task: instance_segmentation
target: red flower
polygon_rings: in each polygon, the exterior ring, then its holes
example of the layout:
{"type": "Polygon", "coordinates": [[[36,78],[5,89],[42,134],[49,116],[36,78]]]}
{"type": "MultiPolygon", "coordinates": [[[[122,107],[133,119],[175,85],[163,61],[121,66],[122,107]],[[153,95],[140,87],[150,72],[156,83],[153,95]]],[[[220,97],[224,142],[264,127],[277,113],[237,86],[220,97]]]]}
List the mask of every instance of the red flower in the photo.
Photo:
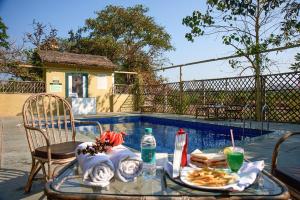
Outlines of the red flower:
{"type": "Polygon", "coordinates": [[[109,130],[105,132],[100,135],[100,141],[104,143],[104,142],[108,142],[110,145],[115,146],[122,144],[124,141],[123,137],[127,134],[123,133],[125,132],[115,133],[109,130]]]}

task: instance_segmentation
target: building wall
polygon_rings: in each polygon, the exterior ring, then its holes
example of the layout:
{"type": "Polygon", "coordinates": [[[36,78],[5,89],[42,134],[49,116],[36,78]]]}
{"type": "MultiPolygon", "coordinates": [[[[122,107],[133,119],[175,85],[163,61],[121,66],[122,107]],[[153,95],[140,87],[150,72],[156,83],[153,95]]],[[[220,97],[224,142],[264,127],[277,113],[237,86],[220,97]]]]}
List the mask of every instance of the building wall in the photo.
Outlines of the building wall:
{"type": "Polygon", "coordinates": [[[31,96],[33,94],[5,94],[1,93],[0,96],[0,115],[1,117],[12,116],[17,116],[22,115],[22,109],[23,105],[27,98],[31,96]]]}
{"type": "MultiPolygon", "coordinates": [[[[112,95],[112,86],[113,82],[112,71],[106,70],[83,69],[77,68],[75,70],[74,66],[71,68],[63,68],[59,67],[51,68],[47,68],[45,71],[46,92],[55,94],[65,98],[66,94],[65,90],[66,86],[65,73],[88,73],[88,97],[95,97],[97,105],[97,112],[128,112],[133,111],[132,95],[124,94],[118,94],[112,95]],[[107,77],[107,89],[97,89],[97,75],[103,75],[104,73],[107,77]],[[51,92],[50,88],[50,84],[53,80],[61,82],[61,91],[57,92],[51,92]]],[[[21,115],[23,105],[26,99],[33,94],[10,94],[0,93],[0,117],[13,116],[21,115]]]]}
{"type": "Polygon", "coordinates": [[[134,104],[133,95],[129,94],[114,94],[113,97],[113,103],[112,101],[113,107],[113,111],[116,112],[130,112],[134,111],[134,104]]]}
{"type": "MultiPolygon", "coordinates": [[[[18,116],[22,115],[22,108],[25,101],[28,98],[34,94],[8,94],[0,93],[0,117],[5,117],[18,116]]],[[[130,112],[134,111],[134,105],[132,101],[133,96],[132,95],[124,94],[118,94],[111,96],[107,101],[105,98],[104,103],[105,107],[103,108],[98,108],[98,112],[109,112],[110,110],[114,112],[130,112]],[[108,105],[106,105],[108,100],[108,105]],[[109,103],[110,101],[111,103],[110,105],[109,103]]],[[[100,98],[98,104],[100,105],[102,104],[100,98]]]]}
{"type": "Polygon", "coordinates": [[[46,69],[46,92],[56,94],[62,97],[66,97],[66,73],[87,73],[88,75],[88,97],[92,97],[96,98],[97,108],[97,112],[108,112],[112,111],[112,106],[111,108],[110,100],[112,93],[112,83],[113,85],[112,71],[108,70],[81,69],[78,69],[74,70],[74,66],[73,68],[58,69],[58,68],[51,69],[51,68],[46,69]],[[99,75],[105,75],[107,79],[107,88],[105,89],[98,89],[97,86],[97,80],[99,75]],[[51,84],[49,84],[54,82],[52,81],[59,81],[60,84],[61,82],[61,91],[57,92],[55,92],[51,91],[51,84]]]}
{"type": "Polygon", "coordinates": [[[88,80],[89,83],[88,90],[89,97],[96,97],[97,107],[97,112],[108,112],[112,111],[110,103],[110,99],[112,94],[112,87],[113,83],[112,76],[112,72],[106,71],[98,72],[92,71],[89,73],[88,80]],[[97,79],[98,75],[106,75],[107,79],[107,89],[97,89],[97,79]]]}

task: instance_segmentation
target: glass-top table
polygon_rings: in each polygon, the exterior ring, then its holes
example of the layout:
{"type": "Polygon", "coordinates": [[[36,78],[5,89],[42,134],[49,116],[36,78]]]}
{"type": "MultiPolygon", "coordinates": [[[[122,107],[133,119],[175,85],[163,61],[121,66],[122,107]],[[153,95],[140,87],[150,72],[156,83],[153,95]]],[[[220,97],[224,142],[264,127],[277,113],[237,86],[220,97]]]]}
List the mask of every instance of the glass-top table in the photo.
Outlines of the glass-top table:
{"type": "Polygon", "coordinates": [[[173,180],[166,174],[162,168],[158,168],[156,172],[156,176],[151,179],[147,179],[140,175],[134,182],[126,183],[116,180],[112,180],[109,186],[105,188],[87,186],[83,184],[82,180],[81,171],[77,161],[75,160],[61,170],[57,177],[47,182],[45,189],[45,193],[49,199],[131,199],[129,200],[138,199],[210,199],[221,198],[244,199],[289,199],[289,194],[286,187],[279,181],[268,173],[264,171],[258,177],[254,184],[253,184],[242,192],[213,191],[205,190],[198,190],[190,188],[181,184],[179,180],[173,180]]]}

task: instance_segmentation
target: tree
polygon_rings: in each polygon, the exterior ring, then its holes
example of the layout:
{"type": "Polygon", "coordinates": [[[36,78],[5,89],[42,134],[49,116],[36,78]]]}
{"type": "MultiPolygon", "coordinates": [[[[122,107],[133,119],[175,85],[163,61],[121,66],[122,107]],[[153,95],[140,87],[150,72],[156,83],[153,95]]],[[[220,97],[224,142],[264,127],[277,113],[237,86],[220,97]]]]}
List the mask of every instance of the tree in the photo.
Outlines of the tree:
{"type": "Polygon", "coordinates": [[[9,36],[7,34],[7,27],[2,20],[1,16],[0,19],[0,64],[1,68],[0,72],[4,72],[4,68],[6,63],[8,52],[9,54],[9,47],[10,45],[8,41],[9,36]]]}
{"type": "Polygon", "coordinates": [[[25,74],[24,70],[20,70],[20,69],[16,67],[17,63],[16,60],[20,59],[21,56],[22,58],[22,47],[18,47],[13,43],[8,41],[9,36],[7,34],[7,27],[2,20],[1,16],[0,19],[0,74],[4,75],[5,74],[10,74],[10,77],[15,77],[20,74],[25,74]]]}
{"type": "Polygon", "coordinates": [[[35,49],[52,50],[58,49],[57,34],[57,29],[53,27],[50,25],[49,24],[49,28],[47,26],[42,23],[35,20],[34,19],[32,24],[33,32],[29,32],[25,33],[25,39],[24,37],[25,42],[27,42],[33,45],[35,49]],[[49,32],[48,30],[50,28],[49,32]]]}
{"type": "Polygon", "coordinates": [[[171,36],[167,33],[163,27],[156,24],[153,18],[146,15],[149,9],[141,5],[127,8],[109,5],[104,10],[96,12],[96,18],[91,18],[87,19],[83,28],[81,28],[76,32],[70,31],[69,44],[66,45],[71,52],[84,53],[107,56],[112,61],[120,66],[120,70],[126,70],[151,73],[154,76],[153,68],[158,65],[161,65],[165,60],[162,54],[166,51],[174,50],[170,42],[171,36]]]}
{"type": "Polygon", "coordinates": [[[1,17],[0,20],[0,73],[6,73],[12,75],[13,80],[15,78],[23,80],[30,80],[28,81],[37,80],[43,80],[43,73],[42,69],[36,68],[28,68],[20,67],[20,64],[29,64],[41,67],[42,65],[41,61],[37,53],[37,49],[57,49],[58,45],[56,40],[56,36],[57,30],[50,26],[50,30],[48,31],[48,27],[41,23],[34,20],[32,25],[33,29],[32,33],[26,33],[23,44],[19,46],[12,42],[7,41],[8,37],[6,33],[7,28],[1,20],[1,17]],[[24,42],[28,42],[32,44],[33,48],[28,49],[24,49],[24,42]]]}
{"type": "Polygon", "coordinates": [[[242,68],[242,70],[251,69],[255,73],[256,96],[256,119],[260,120],[261,116],[262,104],[261,74],[270,64],[270,60],[267,55],[260,52],[279,45],[288,45],[299,41],[299,21],[298,17],[299,9],[299,3],[295,0],[220,0],[207,0],[207,8],[204,12],[194,11],[192,16],[188,16],[183,19],[183,24],[191,28],[191,31],[184,36],[190,41],[193,41],[195,37],[209,35],[222,35],[222,40],[224,44],[232,47],[237,52],[235,53],[243,58],[248,64],[246,67],[243,60],[230,60],[229,62],[233,68],[242,68]]]}
{"type": "Polygon", "coordinates": [[[6,50],[9,46],[9,43],[7,39],[9,38],[6,32],[7,31],[7,27],[6,26],[2,20],[1,16],[0,19],[0,47],[2,48],[6,48],[6,50]]]}
{"type": "Polygon", "coordinates": [[[295,56],[295,58],[296,62],[290,65],[292,66],[289,68],[295,71],[299,71],[300,69],[300,53],[297,53],[295,56]]]}
{"type": "MultiPolygon", "coordinates": [[[[34,65],[32,66],[42,67],[42,63],[38,54],[38,50],[58,50],[59,46],[58,40],[57,37],[57,29],[49,25],[49,27],[40,22],[33,20],[32,27],[33,31],[25,33],[25,36],[24,41],[31,44],[34,48],[26,49],[23,51],[26,57],[26,62],[29,64],[34,65]]],[[[43,70],[39,68],[32,68],[28,69],[28,74],[31,74],[30,78],[36,80],[42,80],[43,78],[43,70]]]]}

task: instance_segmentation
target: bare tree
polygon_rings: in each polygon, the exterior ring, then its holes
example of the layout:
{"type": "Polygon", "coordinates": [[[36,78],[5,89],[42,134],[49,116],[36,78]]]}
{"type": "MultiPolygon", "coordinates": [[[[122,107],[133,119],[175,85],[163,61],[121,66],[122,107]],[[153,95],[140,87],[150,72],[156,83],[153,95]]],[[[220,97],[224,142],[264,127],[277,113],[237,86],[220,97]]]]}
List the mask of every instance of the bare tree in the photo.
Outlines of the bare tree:
{"type": "Polygon", "coordinates": [[[38,50],[39,49],[50,50],[59,48],[58,47],[57,36],[57,32],[58,30],[50,25],[49,26],[49,27],[40,22],[38,22],[35,20],[34,19],[32,24],[33,32],[29,33],[29,32],[25,34],[25,36],[24,41],[27,42],[31,43],[34,47],[34,48],[38,50]],[[49,31],[47,30],[50,29],[49,31]]]}

